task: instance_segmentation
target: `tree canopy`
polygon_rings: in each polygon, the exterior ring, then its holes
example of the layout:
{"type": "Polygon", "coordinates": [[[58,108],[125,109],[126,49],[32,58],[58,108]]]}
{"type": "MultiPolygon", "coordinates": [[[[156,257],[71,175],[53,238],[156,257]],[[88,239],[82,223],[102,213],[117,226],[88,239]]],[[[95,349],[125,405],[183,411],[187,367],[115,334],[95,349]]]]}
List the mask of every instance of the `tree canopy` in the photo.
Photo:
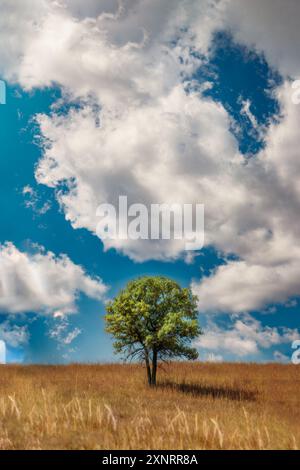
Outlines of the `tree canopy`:
{"type": "Polygon", "coordinates": [[[122,355],[127,360],[137,359],[145,362],[149,385],[156,385],[157,365],[159,360],[165,361],[175,358],[186,358],[194,361],[198,356],[197,350],[191,346],[191,341],[201,334],[201,330],[198,324],[197,299],[188,288],[183,288],[173,280],[163,277],[143,277],[130,282],[107,306],[106,325],[107,332],[113,335],[115,352],[122,355]]]}

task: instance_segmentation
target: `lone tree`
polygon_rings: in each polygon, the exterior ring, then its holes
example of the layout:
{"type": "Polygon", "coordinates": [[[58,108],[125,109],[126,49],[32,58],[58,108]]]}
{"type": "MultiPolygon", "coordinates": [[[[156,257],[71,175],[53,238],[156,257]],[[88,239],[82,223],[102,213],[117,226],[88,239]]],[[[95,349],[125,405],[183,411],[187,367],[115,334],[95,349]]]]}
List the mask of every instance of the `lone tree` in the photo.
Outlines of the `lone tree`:
{"type": "Polygon", "coordinates": [[[115,352],[123,354],[126,360],[138,359],[145,362],[147,373],[148,383],[152,386],[156,385],[157,368],[158,360],[164,361],[174,358],[186,358],[194,361],[198,356],[197,350],[191,347],[191,341],[201,334],[201,330],[198,324],[196,303],[197,299],[188,288],[181,288],[175,281],[162,277],[143,277],[128,283],[125,289],[121,291],[117,297],[107,305],[106,326],[106,331],[115,337],[114,347],[115,352]]]}

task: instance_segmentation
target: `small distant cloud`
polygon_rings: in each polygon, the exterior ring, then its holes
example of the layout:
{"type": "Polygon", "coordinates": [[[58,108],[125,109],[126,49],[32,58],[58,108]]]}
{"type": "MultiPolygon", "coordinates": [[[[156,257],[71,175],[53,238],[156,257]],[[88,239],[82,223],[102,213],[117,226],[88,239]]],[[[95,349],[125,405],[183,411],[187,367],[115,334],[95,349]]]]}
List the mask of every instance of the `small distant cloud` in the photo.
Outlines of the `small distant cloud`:
{"type": "Polygon", "coordinates": [[[69,332],[67,336],[65,337],[64,342],[67,345],[71,344],[82,332],[83,331],[78,328],[75,328],[73,331],[69,332]]]}
{"type": "Polygon", "coordinates": [[[251,104],[250,100],[242,100],[241,98],[240,102],[241,106],[241,114],[245,115],[251,124],[254,130],[259,131],[259,126],[257,120],[254,115],[251,111],[251,104]]]}
{"type": "Polygon", "coordinates": [[[51,208],[51,202],[47,200],[47,201],[43,202],[37,191],[29,185],[27,185],[23,188],[22,193],[23,194],[25,201],[25,207],[32,210],[35,214],[39,215],[43,215],[47,213],[51,208]]]}
{"type": "Polygon", "coordinates": [[[28,331],[27,326],[20,326],[13,324],[8,320],[0,324],[0,340],[6,344],[14,348],[18,347],[23,346],[27,343],[29,339],[29,335],[28,331]]]}
{"type": "Polygon", "coordinates": [[[48,336],[58,342],[59,347],[70,346],[73,342],[83,331],[77,327],[70,329],[70,324],[68,318],[65,316],[61,315],[59,316],[55,316],[53,322],[54,320],[54,325],[49,329],[48,336]]]}

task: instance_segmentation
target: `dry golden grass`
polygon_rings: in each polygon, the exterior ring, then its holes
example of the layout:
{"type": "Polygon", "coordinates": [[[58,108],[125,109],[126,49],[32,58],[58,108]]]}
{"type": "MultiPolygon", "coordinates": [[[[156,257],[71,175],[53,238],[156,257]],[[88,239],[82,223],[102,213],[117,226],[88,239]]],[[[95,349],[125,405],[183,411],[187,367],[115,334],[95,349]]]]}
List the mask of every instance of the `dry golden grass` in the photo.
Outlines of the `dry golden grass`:
{"type": "Polygon", "coordinates": [[[289,365],[220,364],[176,363],[159,370],[159,385],[157,389],[149,389],[145,382],[144,370],[138,365],[100,365],[44,366],[0,366],[0,449],[223,449],[296,449],[300,447],[300,367],[289,365]]]}

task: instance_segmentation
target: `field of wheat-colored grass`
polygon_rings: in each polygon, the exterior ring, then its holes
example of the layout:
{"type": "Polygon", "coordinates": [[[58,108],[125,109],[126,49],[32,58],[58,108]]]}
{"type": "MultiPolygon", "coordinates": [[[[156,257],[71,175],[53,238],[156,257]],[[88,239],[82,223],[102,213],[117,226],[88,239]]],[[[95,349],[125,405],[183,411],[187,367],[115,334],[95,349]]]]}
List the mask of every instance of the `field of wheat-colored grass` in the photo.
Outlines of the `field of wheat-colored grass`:
{"type": "Polygon", "coordinates": [[[82,365],[60,366],[0,366],[0,449],[207,449],[298,449],[300,445],[300,367],[290,365],[221,364],[177,363],[159,369],[159,386],[154,390],[146,385],[144,369],[137,365],[82,365]]]}

